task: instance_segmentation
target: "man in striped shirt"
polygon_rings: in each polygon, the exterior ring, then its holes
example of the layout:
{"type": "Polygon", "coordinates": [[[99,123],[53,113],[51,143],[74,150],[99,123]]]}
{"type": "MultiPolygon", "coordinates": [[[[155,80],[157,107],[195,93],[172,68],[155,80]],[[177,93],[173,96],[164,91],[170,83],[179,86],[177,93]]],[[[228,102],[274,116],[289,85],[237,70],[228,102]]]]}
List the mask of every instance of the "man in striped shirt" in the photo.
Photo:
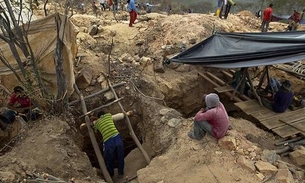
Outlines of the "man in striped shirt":
{"type": "Polygon", "coordinates": [[[104,113],[106,112],[102,111],[98,113],[98,118],[97,120],[93,122],[94,126],[94,129],[99,131],[102,134],[104,145],[103,144],[104,150],[104,156],[108,172],[112,177],[114,174],[114,165],[115,155],[118,161],[118,173],[119,177],[122,177],[124,173],[124,151],[122,138],[117,129],[114,123],[114,120],[119,119],[117,120],[125,118],[123,113],[116,114],[121,116],[118,116],[114,115],[113,117],[110,113],[104,113]]]}

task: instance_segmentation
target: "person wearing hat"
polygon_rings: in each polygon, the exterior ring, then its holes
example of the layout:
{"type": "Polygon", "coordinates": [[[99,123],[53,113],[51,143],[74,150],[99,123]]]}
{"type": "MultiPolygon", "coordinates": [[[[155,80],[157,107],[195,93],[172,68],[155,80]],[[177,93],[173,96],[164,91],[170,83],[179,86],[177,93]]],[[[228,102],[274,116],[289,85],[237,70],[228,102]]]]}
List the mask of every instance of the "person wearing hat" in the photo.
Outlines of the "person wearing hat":
{"type": "Polygon", "coordinates": [[[263,105],[268,108],[272,110],[277,113],[281,113],[285,112],[291,103],[293,99],[294,95],[294,91],[293,93],[291,83],[289,80],[285,80],[281,85],[279,89],[275,94],[272,100],[269,100],[263,97],[262,100],[263,105]]]}
{"type": "Polygon", "coordinates": [[[204,99],[206,106],[205,110],[203,108],[195,114],[193,130],[187,133],[189,137],[195,139],[199,140],[203,138],[206,134],[207,133],[216,138],[217,139],[219,139],[225,136],[228,130],[229,126],[229,118],[224,106],[220,101],[218,95],[214,93],[209,93],[211,94],[204,95],[204,99]]]}

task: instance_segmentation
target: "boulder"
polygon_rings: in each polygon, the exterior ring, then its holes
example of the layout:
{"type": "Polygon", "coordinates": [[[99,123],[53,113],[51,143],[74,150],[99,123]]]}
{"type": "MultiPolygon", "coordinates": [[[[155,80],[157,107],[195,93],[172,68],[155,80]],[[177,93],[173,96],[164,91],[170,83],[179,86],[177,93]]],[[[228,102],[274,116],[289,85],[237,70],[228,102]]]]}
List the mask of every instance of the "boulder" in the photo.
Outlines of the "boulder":
{"type": "Polygon", "coordinates": [[[235,150],[236,148],[236,139],[234,137],[228,136],[226,136],[218,140],[218,145],[223,148],[230,150],[235,150]]]}
{"type": "Polygon", "coordinates": [[[290,153],[289,155],[291,160],[295,163],[300,166],[305,165],[305,150],[303,149],[298,149],[300,150],[296,150],[290,153]]]}
{"type": "Polygon", "coordinates": [[[239,156],[237,160],[237,162],[241,167],[250,171],[251,172],[255,172],[255,170],[256,170],[253,162],[245,158],[245,156],[239,156]]]}
{"type": "Polygon", "coordinates": [[[76,81],[75,81],[78,87],[78,88],[83,89],[87,88],[90,85],[93,78],[92,72],[93,73],[91,68],[86,66],[80,70],[76,77],[76,81]]]}
{"type": "Polygon", "coordinates": [[[264,174],[273,174],[277,172],[278,170],[276,169],[278,168],[273,165],[267,162],[262,161],[258,161],[255,163],[255,167],[259,170],[258,171],[264,174]]]}
{"type": "Polygon", "coordinates": [[[294,183],[293,175],[292,174],[289,170],[290,169],[285,168],[287,169],[278,169],[278,171],[274,179],[278,181],[276,182],[283,183],[294,183]]]}

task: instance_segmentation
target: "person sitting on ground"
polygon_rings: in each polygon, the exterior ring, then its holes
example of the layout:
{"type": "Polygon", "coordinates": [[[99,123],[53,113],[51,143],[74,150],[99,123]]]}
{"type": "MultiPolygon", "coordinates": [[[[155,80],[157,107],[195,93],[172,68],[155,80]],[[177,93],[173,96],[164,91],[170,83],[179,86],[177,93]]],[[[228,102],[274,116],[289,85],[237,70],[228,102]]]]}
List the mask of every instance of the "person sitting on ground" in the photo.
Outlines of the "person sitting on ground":
{"type": "Polygon", "coordinates": [[[229,126],[229,118],[224,106],[220,101],[219,97],[218,95],[214,93],[209,93],[211,94],[204,95],[204,99],[206,106],[206,108],[202,108],[201,110],[196,113],[194,120],[194,126],[192,131],[188,132],[188,137],[199,140],[203,138],[206,134],[207,133],[211,135],[217,139],[219,139],[225,136],[228,130],[229,126]]]}
{"type": "Polygon", "coordinates": [[[269,96],[267,95],[271,94],[271,98],[273,98],[274,94],[279,91],[279,90],[281,86],[281,82],[276,78],[270,78],[269,81],[268,85],[267,85],[263,91],[259,91],[259,95],[267,97],[265,96],[269,96]]]}
{"type": "Polygon", "coordinates": [[[10,100],[8,104],[8,108],[12,110],[16,111],[19,113],[26,114],[29,112],[33,105],[29,96],[27,96],[24,90],[21,86],[17,86],[13,88],[14,92],[10,98],[10,100]]]}
{"type": "Polygon", "coordinates": [[[293,93],[291,86],[291,82],[289,80],[285,80],[282,84],[279,89],[275,94],[274,97],[269,100],[268,98],[264,97],[262,97],[262,102],[264,106],[277,113],[281,113],[285,112],[291,103],[293,99],[294,95],[294,91],[293,93]]]}
{"type": "Polygon", "coordinates": [[[0,115],[0,128],[3,130],[5,130],[6,126],[9,124],[13,123],[16,118],[17,115],[19,114],[23,119],[27,121],[29,116],[30,116],[32,105],[31,99],[26,95],[24,90],[21,86],[17,86],[13,89],[14,91],[10,98],[9,102],[7,106],[8,109],[3,110],[0,115]]]}

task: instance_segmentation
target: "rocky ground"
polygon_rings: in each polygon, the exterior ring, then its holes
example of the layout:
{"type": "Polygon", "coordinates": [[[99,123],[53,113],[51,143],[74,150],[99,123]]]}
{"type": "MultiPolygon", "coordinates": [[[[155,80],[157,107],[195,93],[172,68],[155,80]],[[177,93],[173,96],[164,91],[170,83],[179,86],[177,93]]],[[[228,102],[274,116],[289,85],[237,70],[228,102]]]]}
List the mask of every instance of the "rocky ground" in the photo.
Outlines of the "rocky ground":
{"type": "MultiPolygon", "coordinates": [[[[86,72],[91,74],[91,79],[81,83],[77,82],[85,96],[93,93],[106,87],[106,81],[102,73],[109,74],[113,83],[127,82],[124,86],[117,89],[118,95],[124,98],[123,105],[126,110],[132,110],[136,113],[130,119],[138,137],[143,143],[144,148],[152,159],[148,166],[137,147],[126,157],[125,175],[134,182],[143,183],[171,183],[184,182],[227,183],[240,182],[244,183],[267,182],[304,182],[303,148],[296,149],[297,155],[291,155],[292,159],[278,156],[272,151],[280,147],[273,146],[278,137],[259,128],[253,123],[241,118],[230,117],[230,124],[232,128],[226,137],[218,141],[207,135],[203,140],[199,141],[189,139],[186,134],[192,127],[192,115],[199,109],[201,104],[200,99],[204,93],[213,91],[211,86],[199,77],[195,71],[211,70],[217,73],[217,69],[171,64],[167,67],[162,67],[162,61],[166,56],[176,53],[197,43],[211,35],[213,31],[232,32],[259,32],[260,20],[247,10],[235,15],[231,14],[227,20],[220,20],[212,14],[167,15],[158,13],[140,14],[135,27],[128,27],[128,13],[119,11],[115,20],[111,12],[102,12],[97,18],[89,10],[87,14],[74,14],[71,19],[79,31],[77,38],[79,49],[78,60],[75,68],[76,74],[86,72]]],[[[78,128],[83,119],[79,119],[81,109],[76,105],[70,107],[74,118],[50,117],[46,114],[41,120],[29,123],[22,131],[19,137],[5,149],[0,157],[0,182],[30,182],[36,180],[50,179],[54,176],[67,182],[104,182],[100,170],[92,166],[86,153],[82,151],[83,137],[78,128]]],[[[295,90],[300,90],[305,81],[278,70],[272,70],[271,74],[284,78],[292,79],[295,90]]],[[[87,101],[89,110],[101,105],[112,97],[107,92],[104,96],[87,101]]],[[[283,31],[286,25],[271,22],[270,31],[283,31]]],[[[124,122],[117,124],[125,139],[130,139],[126,126],[124,122]]],[[[115,106],[110,108],[113,112],[119,112],[119,108],[115,106]]],[[[114,176],[114,182],[126,182],[114,176]]],[[[77,100],[77,95],[73,94],[69,100],[77,100]]],[[[41,15],[42,10],[37,9],[37,16],[41,15]]]]}

